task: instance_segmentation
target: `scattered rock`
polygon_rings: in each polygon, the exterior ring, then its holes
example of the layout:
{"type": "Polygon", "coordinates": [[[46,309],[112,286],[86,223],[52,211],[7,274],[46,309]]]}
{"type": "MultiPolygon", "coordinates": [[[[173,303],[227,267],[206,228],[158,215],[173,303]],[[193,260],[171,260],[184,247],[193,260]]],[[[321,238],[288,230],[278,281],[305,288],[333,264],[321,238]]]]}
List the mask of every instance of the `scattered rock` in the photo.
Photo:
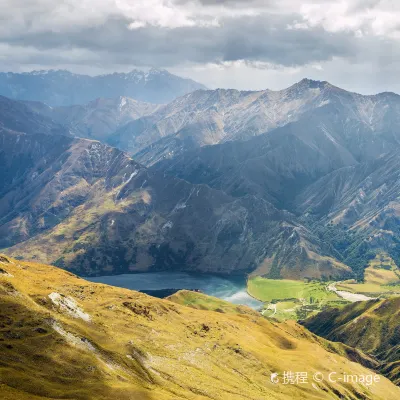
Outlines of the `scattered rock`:
{"type": "Polygon", "coordinates": [[[46,329],[39,327],[35,329],[35,332],[37,332],[41,334],[49,333],[48,332],[46,329]]]}
{"type": "Polygon", "coordinates": [[[86,313],[78,306],[73,298],[68,296],[68,297],[63,295],[56,292],[54,292],[49,295],[49,297],[56,306],[59,306],[62,311],[64,311],[70,315],[75,318],[79,318],[85,321],[89,322],[91,319],[90,315],[86,313]]]}
{"type": "Polygon", "coordinates": [[[153,316],[152,316],[150,311],[151,311],[149,307],[141,305],[141,304],[129,302],[124,302],[123,305],[124,306],[133,312],[137,315],[143,316],[150,320],[153,320],[153,316]]]}
{"type": "Polygon", "coordinates": [[[0,269],[0,275],[6,276],[9,277],[13,277],[13,275],[9,273],[5,270],[1,268],[0,269]]]}

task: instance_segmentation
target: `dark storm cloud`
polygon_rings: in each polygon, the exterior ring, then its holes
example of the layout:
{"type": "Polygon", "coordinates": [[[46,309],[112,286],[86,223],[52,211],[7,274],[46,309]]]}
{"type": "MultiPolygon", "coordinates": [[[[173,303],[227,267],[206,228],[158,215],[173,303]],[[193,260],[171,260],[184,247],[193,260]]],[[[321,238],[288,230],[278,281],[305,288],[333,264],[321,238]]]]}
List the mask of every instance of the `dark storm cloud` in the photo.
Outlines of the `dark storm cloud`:
{"type": "MultiPolygon", "coordinates": [[[[329,60],[333,57],[350,57],[355,51],[351,34],[342,33],[333,35],[320,28],[315,28],[308,30],[299,30],[287,29],[288,25],[296,19],[296,15],[283,17],[270,17],[261,16],[222,19],[220,27],[184,27],[173,29],[161,29],[157,27],[148,27],[132,30],[126,29],[130,21],[119,18],[111,18],[100,26],[88,28],[83,27],[67,34],[54,32],[24,33],[7,37],[5,42],[11,45],[22,47],[31,47],[42,50],[73,49],[83,49],[102,58],[107,54],[112,61],[119,64],[154,65],[173,66],[186,62],[203,63],[243,60],[268,62],[287,66],[300,65],[329,60]]],[[[87,62],[77,58],[76,62],[87,62]]]]}

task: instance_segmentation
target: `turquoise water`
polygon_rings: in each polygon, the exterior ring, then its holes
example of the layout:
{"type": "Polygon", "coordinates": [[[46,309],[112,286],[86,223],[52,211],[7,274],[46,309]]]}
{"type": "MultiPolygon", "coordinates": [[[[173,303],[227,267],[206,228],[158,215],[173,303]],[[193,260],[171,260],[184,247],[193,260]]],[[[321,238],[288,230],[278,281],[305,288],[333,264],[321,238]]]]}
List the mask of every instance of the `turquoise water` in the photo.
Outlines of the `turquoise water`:
{"type": "Polygon", "coordinates": [[[242,279],[234,279],[205,275],[190,274],[182,272],[157,272],[153,273],[128,274],[113,276],[90,277],[85,279],[91,281],[129,289],[138,291],[151,290],[178,289],[197,289],[206,294],[237,304],[246,305],[254,309],[260,308],[262,303],[249,296],[246,291],[246,282],[242,279]]]}

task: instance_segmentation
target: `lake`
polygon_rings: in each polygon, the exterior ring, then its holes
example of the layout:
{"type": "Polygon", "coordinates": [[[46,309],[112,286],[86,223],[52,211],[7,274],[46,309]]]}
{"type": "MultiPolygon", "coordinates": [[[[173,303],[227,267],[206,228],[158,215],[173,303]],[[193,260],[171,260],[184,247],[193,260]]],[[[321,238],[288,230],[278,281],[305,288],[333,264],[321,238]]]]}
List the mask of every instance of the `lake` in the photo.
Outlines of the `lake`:
{"type": "Polygon", "coordinates": [[[198,289],[204,293],[230,302],[236,304],[246,305],[254,309],[259,309],[262,305],[262,303],[248,295],[246,288],[246,283],[244,279],[236,278],[227,278],[216,276],[192,274],[181,272],[157,272],[151,273],[126,274],[113,276],[107,276],[84,278],[90,281],[129,289],[137,291],[160,291],[170,289],[186,289],[191,290],[198,289]]]}

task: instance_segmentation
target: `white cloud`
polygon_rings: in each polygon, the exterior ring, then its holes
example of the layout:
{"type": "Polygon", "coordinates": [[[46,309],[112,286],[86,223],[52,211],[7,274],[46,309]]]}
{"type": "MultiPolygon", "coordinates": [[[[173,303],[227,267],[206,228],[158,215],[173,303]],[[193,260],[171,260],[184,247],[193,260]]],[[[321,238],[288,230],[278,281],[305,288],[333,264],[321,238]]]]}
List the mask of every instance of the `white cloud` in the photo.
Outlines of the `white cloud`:
{"type": "Polygon", "coordinates": [[[324,4],[312,2],[302,4],[299,11],[304,20],[300,27],[303,28],[306,26],[311,27],[321,26],[327,31],[331,32],[350,31],[359,36],[368,34],[372,35],[393,37],[399,31],[400,25],[400,4],[393,1],[386,0],[378,1],[342,0],[340,1],[329,1],[324,4]]]}
{"type": "Polygon", "coordinates": [[[234,17],[257,14],[257,11],[248,8],[232,9],[219,5],[208,7],[201,7],[197,2],[180,3],[170,0],[65,0],[61,1],[47,0],[0,0],[1,15],[0,20],[4,23],[0,27],[0,34],[6,35],[21,29],[26,29],[32,32],[42,32],[50,30],[56,32],[67,32],[75,29],[80,26],[98,26],[104,23],[108,18],[123,18],[128,21],[127,28],[136,29],[148,26],[173,29],[183,27],[208,26],[217,26],[219,17],[234,17]]]}

